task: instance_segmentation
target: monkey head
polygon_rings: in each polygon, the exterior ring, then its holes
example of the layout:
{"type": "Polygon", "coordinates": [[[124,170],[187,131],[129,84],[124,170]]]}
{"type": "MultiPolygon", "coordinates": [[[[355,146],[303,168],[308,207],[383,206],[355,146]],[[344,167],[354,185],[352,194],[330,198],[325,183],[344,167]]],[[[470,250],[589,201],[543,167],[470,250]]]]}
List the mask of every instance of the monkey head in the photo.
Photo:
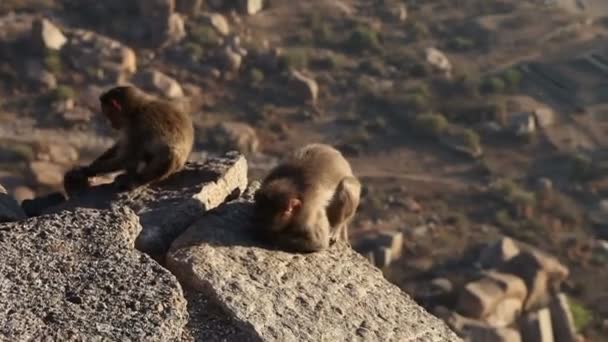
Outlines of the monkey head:
{"type": "Polygon", "coordinates": [[[110,122],[113,128],[118,130],[125,126],[125,121],[133,108],[138,97],[136,88],[132,86],[118,86],[111,89],[102,94],[99,98],[103,114],[110,122]]]}
{"type": "Polygon", "coordinates": [[[271,183],[267,184],[255,194],[254,213],[254,220],[256,224],[262,225],[270,231],[280,231],[284,229],[292,223],[295,217],[297,217],[302,207],[302,202],[291,189],[290,185],[275,181],[275,185],[271,183]]]}

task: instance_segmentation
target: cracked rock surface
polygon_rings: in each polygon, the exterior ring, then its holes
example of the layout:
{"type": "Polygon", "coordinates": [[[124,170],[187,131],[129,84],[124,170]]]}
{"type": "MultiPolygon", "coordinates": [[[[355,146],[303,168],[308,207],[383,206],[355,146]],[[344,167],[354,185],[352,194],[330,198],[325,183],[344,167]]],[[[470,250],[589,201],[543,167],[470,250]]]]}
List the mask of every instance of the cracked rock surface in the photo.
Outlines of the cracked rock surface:
{"type": "Polygon", "coordinates": [[[327,251],[304,255],[271,250],[255,238],[248,223],[251,213],[251,192],[243,197],[220,207],[199,220],[174,242],[167,258],[168,266],[186,286],[203,294],[212,301],[219,304],[237,325],[242,334],[249,340],[278,341],[455,341],[460,340],[443,322],[428,313],[398,288],[387,281],[378,269],[347,246],[335,245],[327,251]]]}
{"type": "Polygon", "coordinates": [[[136,248],[151,255],[163,255],[168,249],[172,241],[205,212],[216,207],[232,196],[237,197],[247,186],[247,162],[243,155],[235,152],[230,152],[220,157],[212,157],[203,162],[188,162],[183,170],[173,175],[166,180],[155,185],[142,187],[129,192],[118,193],[112,184],[100,185],[87,190],[58,206],[50,208],[45,212],[58,212],[65,209],[72,210],[81,207],[105,209],[115,206],[120,207],[129,207],[138,215],[143,229],[136,241],[136,248]]]}
{"type": "Polygon", "coordinates": [[[149,257],[133,249],[134,242],[141,228],[136,215],[128,208],[108,210],[80,209],[33,218],[16,223],[0,224],[0,329],[0,341],[172,341],[180,339],[187,321],[186,302],[179,284],[173,275],[149,257]]]}

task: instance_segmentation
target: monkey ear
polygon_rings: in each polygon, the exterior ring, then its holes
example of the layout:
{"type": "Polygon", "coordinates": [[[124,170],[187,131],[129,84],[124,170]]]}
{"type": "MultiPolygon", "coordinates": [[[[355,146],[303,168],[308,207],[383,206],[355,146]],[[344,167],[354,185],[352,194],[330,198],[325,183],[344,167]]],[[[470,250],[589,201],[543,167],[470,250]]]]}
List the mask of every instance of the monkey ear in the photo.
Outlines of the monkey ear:
{"type": "Polygon", "coordinates": [[[122,110],[122,107],[119,102],[115,99],[112,99],[111,102],[112,107],[119,112],[123,111],[122,110]]]}
{"type": "Polygon", "coordinates": [[[290,198],[288,201],[287,207],[286,209],[286,213],[293,213],[294,211],[298,211],[301,207],[302,203],[298,198],[290,198]]]}

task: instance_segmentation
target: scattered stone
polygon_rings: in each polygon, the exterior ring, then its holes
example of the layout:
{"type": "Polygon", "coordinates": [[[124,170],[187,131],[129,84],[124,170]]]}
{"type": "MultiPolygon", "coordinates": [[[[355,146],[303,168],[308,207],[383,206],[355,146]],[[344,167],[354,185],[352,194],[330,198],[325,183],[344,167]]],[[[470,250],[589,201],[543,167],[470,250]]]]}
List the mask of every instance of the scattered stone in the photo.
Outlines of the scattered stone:
{"type": "Polygon", "coordinates": [[[387,247],[378,247],[374,252],[374,258],[375,264],[378,268],[382,269],[383,268],[388,267],[395,258],[392,255],[391,249],[387,247]]]}
{"type": "Polygon", "coordinates": [[[379,244],[387,247],[390,251],[390,255],[393,260],[397,259],[402,256],[403,242],[404,242],[403,237],[403,233],[399,231],[392,232],[382,232],[379,234],[377,239],[379,244]]]}
{"type": "Polygon", "coordinates": [[[137,216],[129,209],[117,208],[111,211],[87,210],[83,209],[30,219],[17,223],[4,224],[0,232],[0,287],[3,299],[0,303],[0,333],[0,339],[8,341],[41,340],[67,341],[71,340],[146,341],[175,341],[180,339],[187,321],[186,303],[180,286],[173,275],[150,258],[131,249],[140,229],[137,216]]]}
{"type": "Polygon", "coordinates": [[[154,70],[147,70],[138,75],[137,79],[143,89],[156,92],[167,98],[171,99],[182,98],[184,95],[183,91],[179,83],[174,79],[158,71],[154,70]]]}
{"type": "Polygon", "coordinates": [[[224,16],[220,14],[216,13],[211,13],[213,14],[206,15],[205,18],[210,25],[220,34],[224,36],[226,36],[230,34],[230,28],[228,22],[224,16]]]}
{"type": "Polygon", "coordinates": [[[28,187],[24,186],[17,186],[13,191],[13,195],[15,199],[18,203],[22,203],[25,200],[29,200],[35,198],[35,194],[36,195],[34,191],[28,187]]]}
{"type": "Polygon", "coordinates": [[[47,49],[50,50],[60,50],[67,42],[66,36],[62,33],[60,29],[47,19],[39,19],[34,22],[32,26],[32,34],[34,43],[43,51],[47,49]]]}
{"type": "MultiPolygon", "coordinates": [[[[0,184],[0,223],[7,222],[17,221],[26,218],[26,216],[24,212],[15,199],[7,193],[6,189],[0,184]]],[[[2,236],[0,234],[0,242],[2,236]]]]}
{"type": "Polygon", "coordinates": [[[311,77],[305,75],[299,71],[293,70],[290,74],[290,78],[288,86],[294,97],[303,102],[308,102],[315,105],[318,97],[318,91],[319,91],[317,82],[311,77]]]}
{"type": "Polygon", "coordinates": [[[94,114],[91,110],[81,107],[76,107],[72,109],[62,113],[62,117],[66,123],[70,124],[85,123],[89,122],[92,118],[94,114]]]}
{"type": "Polygon", "coordinates": [[[65,166],[70,166],[74,164],[79,158],[79,154],[77,149],[70,145],[65,143],[38,142],[37,152],[38,159],[49,161],[53,163],[65,166]]]}
{"type": "Polygon", "coordinates": [[[202,217],[174,242],[167,257],[167,265],[184,285],[211,296],[213,301],[221,302],[226,312],[240,323],[240,329],[252,339],[270,341],[322,340],[337,341],[361,339],[361,336],[380,341],[392,340],[397,341],[421,340],[436,341],[460,341],[444,323],[429,314],[395,286],[386,281],[381,272],[365,261],[363,257],[341,243],[337,243],[327,251],[307,254],[294,254],[270,249],[251,234],[251,220],[254,186],[240,199],[229,203],[202,217]]]}
{"type": "Polygon", "coordinates": [[[168,21],[168,25],[166,35],[167,36],[163,45],[165,46],[178,43],[182,40],[187,36],[184,19],[180,14],[176,13],[172,13],[169,17],[168,21]]]}
{"type": "Polygon", "coordinates": [[[442,52],[436,48],[430,47],[425,50],[427,62],[432,66],[443,73],[447,76],[451,76],[452,69],[452,65],[450,61],[446,55],[442,52]]]}
{"type": "Polygon", "coordinates": [[[556,116],[553,110],[549,108],[538,108],[536,109],[535,109],[533,114],[539,127],[543,128],[551,126],[555,124],[556,120],[556,116]]]}
{"type": "Polygon", "coordinates": [[[468,283],[461,292],[457,306],[459,312],[469,317],[477,319],[481,319],[491,314],[497,305],[504,297],[504,292],[497,283],[487,278],[482,278],[482,279],[468,283]]]}
{"type": "Polygon", "coordinates": [[[422,211],[422,207],[415,199],[411,197],[408,197],[404,200],[404,204],[407,210],[411,212],[417,213],[422,211]]]}
{"type": "Polygon", "coordinates": [[[567,296],[563,292],[554,297],[550,304],[550,310],[552,322],[553,334],[555,338],[555,342],[576,342],[577,335],[571,310],[567,296]]]}
{"type": "Polygon", "coordinates": [[[219,150],[236,150],[245,154],[257,153],[259,149],[259,140],[254,128],[244,123],[238,122],[222,122],[208,130],[209,141],[219,150]]]}
{"type": "Polygon", "coordinates": [[[74,196],[65,203],[48,209],[44,213],[54,213],[64,210],[73,210],[79,207],[106,209],[112,206],[125,206],[134,210],[139,217],[142,230],[136,241],[136,248],[155,257],[163,256],[173,240],[178,236],[203,214],[221,204],[229,197],[237,195],[244,190],[247,184],[247,162],[242,155],[232,152],[221,157],[209,158],[204,162],[200,163],[188,162],[183,170],[173,175],[164,181],[153,185],[139,188],[127,193],[117,191],[113,184],[106,184],[95,186],[74,196]]]}
{"type": "Polygon", "coordinates": [[[508,328],[480,327],[474,326],[467,330],[467,334],[471,341],[496,342],[521,342],[522,340],[520,332],[514,329],[508,328]]]}
{"type": "Polygon", "coordinates": [[[253,15],[259,12],[263,9],[264,5],[264,0],[240,0],[242,10],[245,14],[249,15],[253,15]]]}
{"type": "Polygon", "coordinates": [[[524,341],[552,342],[554,339],[550,312],[547,308],[527,314],[520,322],[520,330],[524,341]]]}
{"type": "Polygon", "coordinates": [[[445,278],[435,278],[430,283],[432,288],[437,291],[441,293],[452,293],[454,289],[454,287],[452,283],[449,279],[445,278]]]}
{"type": "Polygon", "coordinates": [[[223,69],[232,72],[236,72],[240,69],[242,62],[242,56],[236,52],[230,47],[225,47],[220,54],[220,59],[221,57],[220,63],[223,69]]]}
{"type": "Polygon", "coordinates": [[[519,136],[525,136],[530,135],[536,132],[536,122],[534,116],[530,113],[525,112],[521,113],[516,113],[510,116],[509,129],[514,135],[519,136]]]}
{"type": "Polygon", "coordinates": [[[520,250],[515,242],[511,238],[505,237],[495,243],[487,246],[482,250],[479,261],[483,267],[490,268],[495,268],[501,265],[509,260],[518,254],[520,250]]]}
{"type": "Polygon", "coordinates": [[[36,182],[43,185],[53,186],[57,186],[61,184],[63,179],[63,168],[58,164],[47,161],[34,161],[30,162],[30,169],[34,176],[36,182]]]}

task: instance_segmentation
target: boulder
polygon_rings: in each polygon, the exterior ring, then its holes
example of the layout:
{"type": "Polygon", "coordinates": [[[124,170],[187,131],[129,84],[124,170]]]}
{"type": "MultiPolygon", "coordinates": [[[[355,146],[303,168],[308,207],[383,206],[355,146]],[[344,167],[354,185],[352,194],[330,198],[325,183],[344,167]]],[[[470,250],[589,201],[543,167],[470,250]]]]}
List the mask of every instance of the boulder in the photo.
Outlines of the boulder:
{"type": "Polygon", "coordinates": [[[208,24],[212,26],[218,33],[224,36],[226,36],[230,34],[230,28],[228,22],[224,16],[218,13],[214,13],[207,15],[204,17],[208,24]]]}
{"type": "Polygon", "coordinates": [[[75,69],[84,74],[94,76],[107,83],[124,83],[137,69],[135,52],[127,46],[115,40],[91,31],[79,29],[74,29],[66,32],[69,39],[66,49],[67,58],[75,69]]]}
{"type": "Polygon", "coordinates": [[[184,95],[182,88],[176,80],[156,70],[146,70],[137,76],[137,83],[140,83],[142,89],[158,93],[167,98],[171,99],[182,98],[184,95]]]}
{"type": "Polygon", "coordinates": [[[236,72],[240,69],[243,59],[241,55],[236,52],[230,47],[228,46],[221,51],[219,55],[219,62],[224,70],[231,72],[236,72]]]}
{"type": "Polygon", "coordinates": [[[5,222],[17,221],[25,218],[26,216],[24,212],[19,205],[15,199],[7,193],[6,189],[0,184],[0,223],[5,222]]]}
{"type": "Polygon", "coordinates": [[[184,18],[180,14],[176,13],[172,13],[169,17],[167,27],[166,36],[165,40],[163,44],[166,45],[174,44],[178,43],[187,36],[184,18]]]}
{"type": "Polygon", "coordinates": [[[288,85],[289,89],[294,97],[300,101],[309,103],[316,104],[317,99],[319,90],[317,82],[311,77],[305,75],[298,71],[294,70],[290,73],[290,77],[288,85]]]}
{"type": "Polygon", "coordinates": [[[568,276],[569,270],[554,258],[532,249],[521,252],[499,268],[501,272],[512,274],[524,279],[528,292],[524,307],[527,310],[544,306],[548,303],[550,292],[552,290],[558,289],[560,285],[568,276]]]}
{"type": "Polygon", "coordinates": [[[187,321],[186,303],[179,284],[173,275],[150,258],[132,249],[136,236],[141,228],[136,215],[126,208],[116,208],[110,211],[83,209],[35,218],[20,222],[3,224],[0,228],[0,290],[3,296],[0,305],[0,341],[44,341],[175,341],[180,339],[187,321]]]}
{"type": "Polygon", "coordinates": [[[553,342],[554,340],[551,317],[549,309],[545,308],[528,314],[520,320],[520,329],[524,342],[553,342]]]}
{"type": "Polygon", "coordinates": [[[447,76],[450,76],[452,71],[452,65],[450,61],[446,55],[442,52],[436,48],[430,47],[425,50],[426,56],[426,61],[433,67],[443,73],[447,76]]]}
{"type": "Polygon", "coordinates": [[[479,319],[494,327],[505,327],[512,323],[518,317],[522,310],[523,304],[527,294],[526,286],[520,278],[509,274],[504,274],[496,272],[486,272],[484,277],[476,281],[471,282],[465,286],[459,298],[458,307],[460,312],[472,318],[479,319]]]}
{"type": "Polygon", "coordinates": [[[39,160],[30,162],[30,169],[34,176],[35,181],[39,184],[49,186],[57,186],[62,184],[64,168],[58,164],[48,161],[43,161],[39,160]]]}
{"type": "Polygon", "coordinates": [[[325,251],[307,254],[294,254],[272,249],[252,233],[251,219],[254,185],[241,198],[224,205],[202,217],[173,243],[167,257],[167,265],[188,289],[210,295],[210,301],[221,303],[226,312],[237,324],[241,332],[247,336],[242,340],[265,341],[341,341],[354,340],[403,341],[456,341],[460,340],[443,322],[429,314],[398,288],[387,281],[382,274],[357,253],[340,242],[325,251]]]}
{"type": "Polygon", "coordinates": [[[515,241],[508,237],[504,237],[498,241],[485,247],[482,251],[479,260],[482,266],[488,268],[495,268],[501,265],[515,256],[519,253],[519,248],[515,242],[515,241]]]}
{"type": "Polygon", "coordinates": [[[238,0],[240,1],[240,5],[243,12],[248,15],[253,15],[257,13],[263,9],[264,5],[264,0],[238,0]]]}
{"type": "Polygon", "coordinates": [[[45,50],[59,50],[67,43],[67,39],[60,29],[47,19],[39,19],[34,22],[32,26],[32,38],[38,49],[45,50]]]}
{"type": "Polygon", "coordinates": [[[239,122],[222,122],[208,130],[209,141],[218,149],[229,150],[237,150],[242,153],[249,154],[258,152],[259,146],[259,141],[255,129],[247,124],[239,122]]]}
{"type": "Polygon", "coordinates": [[[395,231],[393,232],[381,232],[378,236],[378,243],[389,248],[391,252],[391,256],[393,259],[397,259],[402,256],[403,244],[404,240],[403,239],[403,233],[399,231],[395,231]]]}
{"type": "Polygon", "coordinates": [[[65,210],[74,210],[79,207],[84,207],[105,209],[114,206],[125,206],[134,210],[139,217],[140,222],[143,228],[136,241],[136,248],[156,257],[164,254],[174,239],[178,236],[198,218],[207,211],[218,206],[231,196],[237,195],[246,188],[247,180],[247,162],[243,156],[233,152],[220,157],[209,158],[203,162],[193,162],[187,163],[183,170],[173,175],[166,180],[150,186],[141,187],[130,192],[119,193],[112,184],[99,185],[83,191],[66,202],[47,209],[44,213],[53,213],[65,210]]]}
{"type": "Polygon", "coordinates": [[[18,186],[13,190],[13,194],[15,199],[18,203],[20,203],[25,200],[31,199],[35,197],[35,193],[33,190],[26,186],[18,186]]]}

